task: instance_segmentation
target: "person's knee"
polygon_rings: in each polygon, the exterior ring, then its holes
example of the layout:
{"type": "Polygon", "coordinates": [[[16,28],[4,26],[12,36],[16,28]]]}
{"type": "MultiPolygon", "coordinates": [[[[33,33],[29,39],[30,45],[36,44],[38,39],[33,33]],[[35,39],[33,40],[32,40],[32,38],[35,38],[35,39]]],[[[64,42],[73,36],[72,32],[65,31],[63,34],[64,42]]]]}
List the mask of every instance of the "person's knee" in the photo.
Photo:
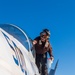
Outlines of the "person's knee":
{"type": "Polygon", "coordinates": [[[42,68],[43,74],[48,75],[48,70],[46,65],[45,66],[44,64],[42,68]]]}

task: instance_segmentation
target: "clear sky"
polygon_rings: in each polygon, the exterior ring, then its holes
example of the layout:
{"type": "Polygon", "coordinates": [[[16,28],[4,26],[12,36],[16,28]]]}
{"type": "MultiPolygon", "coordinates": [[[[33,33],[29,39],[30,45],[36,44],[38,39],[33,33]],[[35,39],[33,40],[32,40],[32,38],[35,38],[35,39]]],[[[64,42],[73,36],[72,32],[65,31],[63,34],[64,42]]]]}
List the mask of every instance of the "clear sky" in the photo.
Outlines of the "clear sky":
{"type": "Polygon", "coordinates": [[[39,33],[43,30],[41,29],[47,28],[51,31],[51,35],[50,40],[53,50],[54,58],[55,59],[53,64],[52,67],[53,69],[54,67],[54,66],[57,60],[59,59],[59,62],[58,67],[56,73],[56,75],[75,75],[75,1],[73,0],[0,0],[0,24],[8,23],[13,24],[15,24],[20,27],[24,30],[25,30],[28,35],[33,39],[37,36],[39,35],[39,33]]]}

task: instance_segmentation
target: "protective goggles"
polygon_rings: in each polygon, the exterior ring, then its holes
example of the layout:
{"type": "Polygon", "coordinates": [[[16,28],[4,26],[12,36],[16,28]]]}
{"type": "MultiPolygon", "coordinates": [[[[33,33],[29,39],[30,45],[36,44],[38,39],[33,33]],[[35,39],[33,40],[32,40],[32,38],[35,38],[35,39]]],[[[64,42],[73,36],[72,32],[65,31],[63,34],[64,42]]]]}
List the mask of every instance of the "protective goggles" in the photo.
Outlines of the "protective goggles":
{"type": "Polygon", "coordinates": [[[49,38],[49,37],[45,32],[41,32],[40,35],[41,37],[45,38],[49,38]]]}

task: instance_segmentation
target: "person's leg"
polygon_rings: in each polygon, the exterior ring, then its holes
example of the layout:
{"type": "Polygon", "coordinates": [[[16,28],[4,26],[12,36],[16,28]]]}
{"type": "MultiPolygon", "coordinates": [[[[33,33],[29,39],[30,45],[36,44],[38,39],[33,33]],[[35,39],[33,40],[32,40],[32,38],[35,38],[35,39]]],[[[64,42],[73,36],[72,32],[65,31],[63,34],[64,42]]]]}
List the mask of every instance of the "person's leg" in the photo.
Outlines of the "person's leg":
{"type": "Polygon", "coordinates": [[[42,65],[42,75],[48,75],[48,70],[46,64],[42,65]]]}
{"type": "Polygon", "coordinates": [[[43,53],[42,62],[42,75],[48,75],[47,63],[47,53],[45,53],[44,55],[43,53]]]}
{"type": "Polygon", "coordinates": [[[41,58],[40,54],[36,54],[36,64],[38,68],[40,74],[41,72],[41,70],[40,63],[41,65],[40,61],[41,63],[41,58]]]}

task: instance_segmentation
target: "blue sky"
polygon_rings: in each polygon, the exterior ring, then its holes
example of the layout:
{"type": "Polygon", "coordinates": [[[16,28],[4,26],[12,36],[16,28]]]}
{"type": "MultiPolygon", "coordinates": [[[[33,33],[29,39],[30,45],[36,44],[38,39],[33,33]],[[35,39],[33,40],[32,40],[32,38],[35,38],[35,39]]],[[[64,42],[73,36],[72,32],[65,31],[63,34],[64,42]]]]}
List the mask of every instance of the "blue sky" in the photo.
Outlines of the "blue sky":
{"type": "Polygon", "coordinates": [[[14,24],[20,27],[24,30],[25,30],[28,35],[33,39],[37,36],[39,35],[39,33],[43,30],[41,29],[48,28],[51,32],[51,34],[50,41],[53,48],[54,59],[55,59],[53,64],[52,67],[53,68],[57,60],[58,59],[59,59],[59,63],[56,73],[56,75],[74,75],[75,73],[75,45],[74,47],[75,43],[75,1],[73,0],[0,0],[0,24],[1,24],[7,23],[14,24]]]}

